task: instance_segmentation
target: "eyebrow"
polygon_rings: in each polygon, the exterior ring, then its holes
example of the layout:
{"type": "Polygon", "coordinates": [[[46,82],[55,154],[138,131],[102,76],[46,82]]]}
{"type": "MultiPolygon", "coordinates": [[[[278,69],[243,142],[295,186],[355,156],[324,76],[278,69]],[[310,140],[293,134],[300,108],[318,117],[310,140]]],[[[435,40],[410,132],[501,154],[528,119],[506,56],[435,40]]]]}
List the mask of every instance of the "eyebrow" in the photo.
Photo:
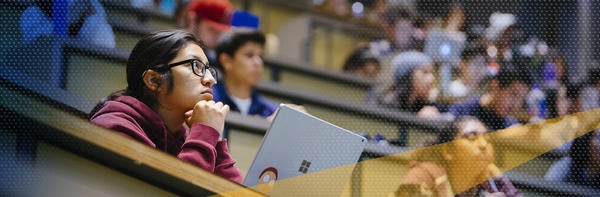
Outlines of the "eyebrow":
{"type": "Polygon", "coordinates": [[[203,60],[199,57],[195,55],[190,55],[187,57],[190,57],[197,60],[202,62],[203,63],[207,64],[210,62],[207,61],[206,63],[202,61],[203,60]]]}
{"type": "Polygon", "coordinates": [[[476,130],[471,130],[473,131],[463,132],[462,134],[463,136],[474,135],[481,135],[486,133],[486,131],[481,132],[476,130]]]}

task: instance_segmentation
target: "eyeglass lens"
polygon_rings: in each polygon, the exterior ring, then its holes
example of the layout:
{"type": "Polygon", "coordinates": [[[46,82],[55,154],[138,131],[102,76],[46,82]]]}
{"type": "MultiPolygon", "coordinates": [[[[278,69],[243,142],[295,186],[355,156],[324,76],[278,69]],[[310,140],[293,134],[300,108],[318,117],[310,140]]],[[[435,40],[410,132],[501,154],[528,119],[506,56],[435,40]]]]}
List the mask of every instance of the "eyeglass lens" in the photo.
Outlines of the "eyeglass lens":
{"type": "Polygon", "coordinates": [[[211,72],[211,74],[214,78],[218,77],[215,75],[217,74],[215,69],[213,68],[211,68],[207,65],[197,60],[193,60],[192,62],[192,66],[195,74],[199,76],[204,77],[206,73],[207,69],[211,72]]]}

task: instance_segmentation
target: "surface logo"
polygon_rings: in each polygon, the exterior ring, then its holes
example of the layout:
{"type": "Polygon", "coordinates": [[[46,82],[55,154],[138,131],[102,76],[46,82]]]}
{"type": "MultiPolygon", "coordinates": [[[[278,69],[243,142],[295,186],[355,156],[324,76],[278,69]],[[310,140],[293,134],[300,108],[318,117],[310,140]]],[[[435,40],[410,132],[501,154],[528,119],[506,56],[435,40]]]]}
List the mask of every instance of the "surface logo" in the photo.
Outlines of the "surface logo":
{"type": "Polygon", "coordinates": [[[301,172],[305,174],[306,174],[311,164],[312,163],[306,160],[303,160],[299,169],[299,172],[301,172]]]}

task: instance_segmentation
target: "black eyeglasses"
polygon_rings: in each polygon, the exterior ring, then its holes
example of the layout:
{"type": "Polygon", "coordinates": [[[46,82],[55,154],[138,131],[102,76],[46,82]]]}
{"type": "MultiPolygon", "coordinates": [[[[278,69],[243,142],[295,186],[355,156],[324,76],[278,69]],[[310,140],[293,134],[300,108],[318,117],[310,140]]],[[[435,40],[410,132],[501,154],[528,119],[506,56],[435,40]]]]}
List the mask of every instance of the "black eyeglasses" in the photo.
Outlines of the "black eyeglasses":
{"type": "Polygon", "coordinates": [[[189,63],[191,67],[194,74],[200,77],[204,77],[206,73],[207,69],[210,72],[213,77],[213,78],[217,79],[217,73],[215,69],[197,59],[187,59],[189,60],[185,60],[175,63],[169,64],[165,67],[161,67],[157,68],[157,71],[162,72],[163,72],[175,66],[178,66],[184,64],[189,63]]]}

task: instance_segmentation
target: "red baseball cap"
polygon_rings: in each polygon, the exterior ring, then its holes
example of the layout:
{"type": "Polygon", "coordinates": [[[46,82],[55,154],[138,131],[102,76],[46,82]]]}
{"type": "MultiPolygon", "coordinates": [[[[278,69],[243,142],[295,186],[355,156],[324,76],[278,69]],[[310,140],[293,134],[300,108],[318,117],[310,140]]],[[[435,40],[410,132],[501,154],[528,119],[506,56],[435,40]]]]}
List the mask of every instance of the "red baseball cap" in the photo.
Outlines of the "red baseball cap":
{"type": "Polygon", "coordinates": [[[204,21],[209,22],[207,23],[216,29],[222,31],[227,31],[231,26],[232,14],[234,10],[233,5],[227,0],[194,0],[188,4],[187,10],[190,12],[193,12],[204,21]]]}

